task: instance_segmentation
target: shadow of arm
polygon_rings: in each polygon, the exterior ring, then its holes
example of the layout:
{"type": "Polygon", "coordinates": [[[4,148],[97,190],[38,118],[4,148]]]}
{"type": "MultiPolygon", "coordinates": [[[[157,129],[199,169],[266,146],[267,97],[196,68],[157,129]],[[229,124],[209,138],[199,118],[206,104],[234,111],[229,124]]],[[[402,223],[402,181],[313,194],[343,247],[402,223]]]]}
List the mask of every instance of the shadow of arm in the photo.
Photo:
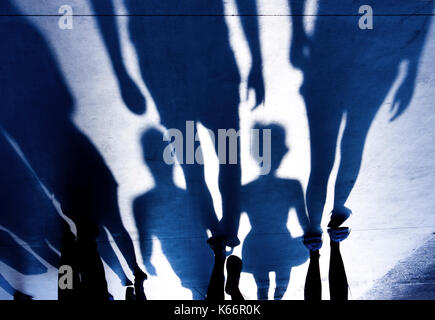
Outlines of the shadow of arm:
{"type": "Polygon", "coordinates": [[[299,182],[295,182],[294,189],[294,190],[291,196],[294,197],[294,208],[295,208],[298,221],[304,232],[304,235],[309,230],[310,224],[307,213],[304,198],[304,193],[301,185],[299,182]]]}
{"type": "Polygon", "coordinates": [[[252,57],[252,65],[248,80],[248,89],[252,89],[255,90],[256,96],[256,102],[255,107],[264,102],[265,96],[265,90],[262,66],[263,62],[262,61],[260,40],[256,1],[237,0],[237,5],[241,19],[242,25],[247,38],[252,57]]]}
{"type": "Polygon", "coordinates": [[[303,23],[303,17],[305,6],[305,0],[289,0],[289,6],[291,11],[292,31],[292,40],[290,48],[290,60],[293,65],[297,68],[303,69],[307,59],[305,56],[309,49],[310,43],[305,31],[303,23]]]}
{"type": "Polygon", "coordinates": [[[121,92],[122,98],[129,109],[136,114],[143,114],[146,110],[146,101],[140,90],[131,78],[128,73],[122,57],[121,43],[117,25],[114,5],[112,0],[107,0],[103,1],[99,0],[92,0],[91,2],[96,16],[97,22],[111,61],[121,92]]]}
{"type": "Polygon", "coordinates": [[[390,121],[393,121],[403,114],[409,105],[413,96],[416,84],[416,80],[418,73],[418,67],[419,63],[430,24],[431,17],[427,16],[422,26],[414,31],[414,35],[406,44],[402,51],[403,53],[403,61],[408,61],[406,76],[396,93],[393,101],[392,108],[393,114],[390,121]]]}

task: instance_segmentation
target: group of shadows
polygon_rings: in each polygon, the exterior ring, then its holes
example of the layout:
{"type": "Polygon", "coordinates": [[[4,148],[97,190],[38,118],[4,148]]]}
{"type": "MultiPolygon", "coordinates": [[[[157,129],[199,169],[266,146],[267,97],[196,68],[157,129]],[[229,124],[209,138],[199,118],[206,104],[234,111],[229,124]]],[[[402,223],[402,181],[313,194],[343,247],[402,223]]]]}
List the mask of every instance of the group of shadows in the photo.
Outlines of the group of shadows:
{"type": "MultiPolygon", "coordinates": [[[[162,151],[166,146],[160,131],[152,129],[144,133],[142,140],[144,159],[154,178],[155,188],[134,200],[133,209],[144,264],[149,275],[158,274],[151,261],[154,237],[159,239],[162,251],[184,288],[190,289],[194,298],[222,299],[224,290],[223,270],[225,259],[222,246],[239,246],[237,235],[241,212],[246,212],[252,227],[243,244],[241,261],[236,257],[228,258],[227,292],[235,299],[242,299],[237,283],[243,263],[243,271],[252,274],[257,284],[259,300],[267,298],[270,272],[275,272],[278,282],[273,298],[281,299],[287,290],[291,269],[310,260],[305,289],[306,299],[321,299],[319,252],[322,231],[319,224],[324,210],[328,180],[336,157],[338,135],[342,119],[346,115],[329,233],[331,239],[330,290],[332,299],[347,299],[347,282],[338,243],[347,237],[348,230],[340,226],[351,212],[344,206],[359,173],[366,136],[379,108],[403,69],[406,73],[394,96],[394,120],[407,108],[413,95],[420,57],[430,23],[434,2],[400,0],[368,1],[319,1],[318,14],[313,33],[309,36],[304,29],[303,16],[305,0],[290,0],[292,35],[289,61],[303,72],[304,78],[301,93],[305,101],[310,134],[311,168],[306,197],[299,181],[277,177],[276,172],[288,149],[285,143],[285,131],[279,125],[256,125],[272,129],[272,171],[241,187],[240,154],[235,164],[219,165],[219,186],[222,202],[222,220],[218,221],[204,177],[204,166],[181,161],[187,190],[176,187],[172,177],[173,168],[162,161],[162,151]],[[370,4],[378,13],[373,30],[360,30],[355,16],[361,4],[370,4]],[[305,237],[293,237],[286,226],[290,208],[295,210],[305,237]],[[207,229],[212,231],[211,250],[207,246],[207,229]],[[209,279],[208,295],[200,290],[209,279]]],[[[0,286],[17,299],[30,298],[25,292],[25,276],[44,274],[50,268],[68,264],[73,268],[76,288],[59,292],[59,299],[79,298],[110,299],[104,270],[104,262],[119,278],[129,299],[145,300],[143,282],[147,276],[137,263],[133,242],[123,224],[118,204],[117,182],[101,155],[88,138],[73,124],[74,99],[51,50],[40,33],[9,0],[0,1],[0,142],[0,260],[5,271],[0,277],[0,286]],[[130,280],[118,258],[115,247],[119,249],[134,280],[130,280]]],[[[229,39],[229,31],[225,21],[223,1],[191,0],[182,7],[178,0],[156,1],[129,1],[124,4],[130,13],[147,13],[130,17],[128,29],[131,42],[136,50],[142,78],[155,102],[163,127],[179,129],[186,136],[186,120],[200,123],[216,135],[219,129],[239,129],[240,75],[229,39]]],[[[146,109],[146,101],[125,67],[112,1],[93,0],[92,4],[104,43],[109,55],[123,101],[131,112],[142,115],[146,109]]],[[[265,94],[255,1],[236,1],[252,58],[248,87],[255,90],[257,106],[264,101],[265,94]]]]}
{"type": "MultiPolygon", "coordinates": [[[[292,237],[286,226],[290,208],[294,210],[301,226],[306,231],[309,225],[304,203],[302,187],[298,181],[276,177],[276,172],[288,150],[285,144],[285,130],[278,125],[268,125],[273,137],[271,172],[244,186],[241,192],[242,210],[247,212],[252,228],[244,240],[241,259],[233,255],[226,259],[226,238],[219,236],[207,239],[206,229],[189,208],[187,191],[176,186],[173,181],[173,168],[162,161],[161,157],[169,142],[163,141],[163,133],[153,128],[145,132],[142,138],[145,160],[154,177],[156,186],[133,202],[134,214],[139,234],[147,237],[141,239],[140,245],[146,268],[153,275],[158,274],[151,262],[153,236],[158,237],[163,253],[185,288],[189,288],[193,294],[204,285],[204,279],[210,279],[205,296],[207,300],[215,301],[224,299],[224,265],[226,260],[228,278],[225,290],[235,301],[244,299],[238,288],[243,259],[243,271],[253,275],[257,284],[258,299],[267,299],[269,288],[269,272],[275,271],[277,282],[274,298],[281,299],[287,290],[291,268],[307,261],[309,247],[311,260],[306,285],[307,298],[317,296],[321,291],[318,250],[321,245],[321,236],[292,237]],[[270,210],[274,210],[273,216],[265,214],[270,210]]],[[[7,184],[2,186],[2,194],[6,194],[8,188],[19,188],[19,192],[13,189],[3,200],[4,209],[18,214],[2,216],[3,225],[9,226],[8,230],[0,230],[2,261],[26,276],[45,272],[47,263],[53,266],[71,266],[73,288],[58,288],[58,300],[74,300],[87,299],[108,300],[112,298],[108,290],[102,258],[118,275],[126,289],[125,300],[146,300],[143,284],[148,276],[135,265],[133,269],[135,282],[130,281],[116,262],[118,258],[114,256],[110,241],[106,239],[107,231],[101,226],[101,234],[95,229],[73,233],[70,226],[53,207],[52,199],[48,199],[41,181],[14,147],[10,137],[0,136],[1,154],[4,164],[0,170],[7,184]],[[17,245],[17,236],[27,244],[28,248],[17,245]],[[57,255],[50,246],[58,249],[57,255]],[[41,218],[41,205],[44,205],[41,218]],[[40,238],[41,233],[45,239],[40,238]]],[[[335,241],[331,241],[331,274],[337,274],[338,287],[347,292],[347,281],[338,245],[339,238],[335,237],[335,241]]],[[[16,299],[31,299],[32,297],[14,288],[2,276],[0,285],[16,299]]],[[[115,233],[113,237],[120,247],[125,240],[115,233]]],[[[59,270],[59,280],[66,270],[59,270]]],[[[204,298],[204,295],[196,294],[195,299],[204,298]]],[[[257,129],[264,129],[263,125],[256,125],[257,129]]],[[[107,223],[107,230],[114,230],[107,223]]]]}

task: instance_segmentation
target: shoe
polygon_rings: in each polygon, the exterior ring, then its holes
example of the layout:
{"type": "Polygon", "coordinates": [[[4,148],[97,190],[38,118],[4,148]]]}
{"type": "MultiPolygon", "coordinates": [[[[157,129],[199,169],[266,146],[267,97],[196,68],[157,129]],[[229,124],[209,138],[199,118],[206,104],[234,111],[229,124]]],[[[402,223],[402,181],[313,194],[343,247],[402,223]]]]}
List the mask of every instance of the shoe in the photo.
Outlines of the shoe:
{"type": "Polygon", "coordinates": [[[330,237],[331,241],[338,242],[340,242],[344,240],[348,237],[350,233],[350,229],[347,227],[340,227],[338,228],[330,228],[328,229],[328,233],[330,237]]]}
{"type": "Polygon", "coordinates": [[[240,241],[237,236],[235,236],[231,238],[227,238],[226,241],[226,246],[233,248],[238,246],[239,244],[240,246],[240,241]]]}
{"type": "Polygon", "coordinates": [[[147,274],[143,271],[137,266],[135,267],[134,268],[134,277],[135,277],[134,281],[137,282],[142,282],[146,280],[147,280],[147,274]]]}
{"type": "Polygon", "coordinates": [[[317,251],[321,248],[323,243],[322,240],[322,236],[321,234],[313,233],[308,233],[304,235],[303,240],[303,244],[311,251],[317,251]]]}
{"type": "Polygon", "coordinates": [[[332,210],[331,215],[330,221],[328,225],[328,228],[337,228],[341,226],[350,216],[352,213],[353,212],[349,209],[344,207],[343,210],[335,210],[337,209],[332,210]]]}
{"type": "Polygon", "coordinates": [[[225,257],[226,255],[225,249],[226,247],[226,242],[224,237],[219,236],[215,237],[213,236],[207,240],[208,245],[210,246],[216,256],[220,256],[225,257]]]}
{"type": "Polygon", "coordinates": [[[225,288],[225,292],[230,295],[231,295],[239,291],[238,286],[239,286],[240,274],[242,270],[242,261],[239,257],[232,255],[228,257],[226,266],[227,270],[227,280],[225,288]]]}

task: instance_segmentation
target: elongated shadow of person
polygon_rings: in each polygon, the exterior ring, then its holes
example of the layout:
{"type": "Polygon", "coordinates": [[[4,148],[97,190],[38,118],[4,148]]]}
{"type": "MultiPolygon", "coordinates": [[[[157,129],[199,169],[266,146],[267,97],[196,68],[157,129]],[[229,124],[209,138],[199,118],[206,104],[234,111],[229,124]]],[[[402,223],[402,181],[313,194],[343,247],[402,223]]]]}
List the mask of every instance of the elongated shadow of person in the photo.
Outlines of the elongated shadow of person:
{"type": "MultiPolygon", "coordinates": [[[[14,150],[1,133],[0,136],[0,157],[2,161],[0,168],[0,175],[2,178],[0,181],[0,209],[2,213],[0,216],[0,226],[9,232],[17,236],[23,241],[40,257],[55,268],[59,266],[59,255],[54,250],[60,251],[62,236],[63,232],[67,232],[68,226],[56,211],[51,201],[44,192],[41,186],[20,157],[14,150]]],[[[2,245],[6,252],[8,249],[2,245]]],[[[14,250],[11,251],[14,257],[14,250]]],[[[16,241],[16,246],[20,246],[16,241]]]]}
{"type": "Polygon", "coordinates": [[[133,206],[135,219],[140,237],[141,251],[147,271],[156,275],[156,271],[150,260],[153,250],[152,237],[156,237],[160,242],[162,250],[173,270],[180,280],[183,287],[191,290],[194,299],[203,299],[206,293],[200,291],[207,286],[210,275],[213,258],[206,242],[207,238],[206,228],[199,217],[200,213],[188,206],[188,195],[186,191],[176,186],[173,181],[173,166],[165,163],[163,159],[163,153],[169,144],[163,140],[163,134],[155,129],[150,129],[143,134],[142,141],[144,159],[154,178],[155,187],[135,200],[133,206]]]}
{"type": "MultiPolygon", "coordinates": [[[[211,131],[211,136],[217,139],[219,129],[239,131],[239,119],[238,112],[240,75],[229,41],[229,32],[225,21],[223,0],[206,1],[196,0],[181,3],[177,0],[167,1],[125,1],[129,13],[133,15],[129,17],[129,28],[130,38],[136,50],[142,77],[153,98],[159,111],[161,122],[166,128],[179,130],[187,140],[193,140],[196,134],[196,124],[200,123],[211,131]],[[191,132],[186,127],[186,121],[193,121],[195,125],[191,132]]],[[[217,142],[215,147],[221,161],[219,168],[219,188],[222,199],[222,221],[218,222],[214,209],[212,199],[205,182],[203,166],[188,159],[193,154],[187,150],[184,154],[177,149],[177,155],[184,171],[191,206],[203,214],[202,220],[206,223],[213,234],[225,236],[227,245],[233,247],[238,245],[237,232],[240,215],[239,204],[240,182],[241,176],[239,151],[233,163],[229,143],[219,153],[217,142]]],[[[141,113],[145,110],[144,98],[128,74],[122,58],[119,34],[113,14],[114,10],[112,1],[93,0],[93,4],[103,38],[106,44],[124,101],[132,112],[141,113]]],[[[242,19],[247,34],[254,62],[248,85],[256,91],[257,105],[264,101],[264,86],[261,68],[261,59],[257,23],[255,19],[242,19]]],[[[256,12],[255,1],[237,1],[242,11],[256,12]]],[[[235,136],[233,143],[239,143],[239,137],[235,136]]]]}
{"type": "MultiPolygon", "coordinates": [[[[385,98],[401,75],[400,69],[406,67],[405,75],[394,94],[391,122],[396,119],[408,108],[413,96],[420,57],[430,24],[434,3],[430,1],[387,0],[383,1],[319,1],[318,10],[314,28],[311,37],[304,31],[303,16],[306,0],[289,0],[292,14],[293,30],[290,59],[294,66],[303,70],[304,80],[301,89],[306,105],[310,134],[311,156],[311,170],[306,197],[308,213],[311,223],[311,233],[318,234],[322,233],[320,225],[325,203],[327,184],[335,159],[339,128],[344,115],[346,121],[340,145],[340,162],[334,190],[334,205],[329,227],[338,227],[352,212],[345,204],[356,182],[360,169],[366,138],[371,125],[385,98]],[[358,13],[361,5],[370,5],[373,10],[373,29],[360,29],[358,13]]],[[[361,25],[371,23],[361,18],[361,25]]]]}
{"type": "MultiPolygon", "coordinates": [[[[118,274],[123,282],[127,282],[127,278],[107,239],[104,226],[111,232],[130,269],[135,273],[143,273],[137,266],[132,242],[122,223],[117,201],[117,184],[111,172],[93,144],[78,130],[71,120],[74,104],[73,99],[50,49],[39,32],[20,13],[10,1],[1,1],[0,11],[8,16],[2,17],[0,35],[0,62],[1,67],[0,78],[1,96],[0,127],[19,148],[21,156],[34,172],[36,177],[57,200],[64,214],[76,224],[78,238],[100,240],[99,251],[108,263],[118,274]]],[[[35,219],[44,219],[45,211],[34,212],[35,219]]],[[[24,230],[26,222],[22,221],[24,230]]]]}
{"type": "Polygon", "coordinates": [[[242,188],[242,210],[246,211],[251,225],[251,229],[244,241],[242,251],[243,271],[253,275],[257,285],[257,295],[259,299],[267,299],[269,286],[269,272],[276,272],[276,288],[274,294],[274,299],[282,299],[288,287],[292,267],[303,264],[308,259],[308,250],[304,247],[301,237],[292,237],[287,227],[287,223],[290,209],[295,209],[299,223],[303,230],[307,230],[309,223],[305,208],[304,196],[301,184],[298,180],[280,178],[275,175],[283,158],[288,151],[285,141],[285,131],[281,126],[274,124],[265,126],[257,124],[255,129],[271,129],[271,170],[269,174],[261,176],[257,179],[242,188]]]}

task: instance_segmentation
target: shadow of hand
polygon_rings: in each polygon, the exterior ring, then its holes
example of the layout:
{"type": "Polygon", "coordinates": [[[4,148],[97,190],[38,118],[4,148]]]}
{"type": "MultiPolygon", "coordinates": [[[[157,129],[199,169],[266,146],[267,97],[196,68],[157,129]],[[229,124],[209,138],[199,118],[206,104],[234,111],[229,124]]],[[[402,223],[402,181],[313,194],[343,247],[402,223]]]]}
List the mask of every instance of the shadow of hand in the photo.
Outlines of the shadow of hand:
{"type": "Polygon", "coordinates": [[[132,79],[128,75],[124,75],[120,81],[120,85],[121,95],[124,102],[130,111],[134,113],[139,115],[145,113],[146,109],[146,101],[140,90],[132,79]]]}
{"type": "Polygon", "coordinates": [[[298,33],[293,37],[295,37],[292,42],[290,49],[290,60],[293,66],[296,68],[303,70],[305,65],[307,64],[310,56],[311,43],[308,37],[303,33],[298,33]]]}
{"type": "Polygon", "coordinates": [[[252,68],[248,78],[248,90],[253,89],[255,92],[256,99],[254,109],[256,108],[265,101],[265,88],[263,74],[261,65],[255,64],[252,68]]]}
{"type": "Polygon", "coordinates": [[[390,117],[390,122],[394,121],[400,116],[401,116],[406,109],[410,103],[414,92],[415,80],[414,76],[407,76],[407,77],[400,86],[395,95],[391,109],[391,111],[393,114],[391,118],[390,117]]]}

